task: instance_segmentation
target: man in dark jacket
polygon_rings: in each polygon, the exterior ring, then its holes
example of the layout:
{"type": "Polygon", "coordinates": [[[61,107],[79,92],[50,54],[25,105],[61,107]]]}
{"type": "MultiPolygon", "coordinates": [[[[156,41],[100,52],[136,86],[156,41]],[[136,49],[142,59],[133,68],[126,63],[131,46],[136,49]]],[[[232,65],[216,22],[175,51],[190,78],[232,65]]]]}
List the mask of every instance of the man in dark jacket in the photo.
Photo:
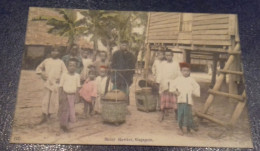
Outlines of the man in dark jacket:
{"type": "MultiPolygon", "coordinates": [[[[133,76],[135,72],[135,57],[132,53],[128,51],[128,45],[127,41],[123,41],[120,46],[120,50],[116,51],[113,55],[111,61],[111,68],[112,70],[111,75],[111,79],[115,89],[118,89],[124,92],[128,97],[129,98],[129,88],[130,86],[133,82],[133,76]]],[[[129,99],[128,100],[128,105],[129,103],[129,99]]]]}

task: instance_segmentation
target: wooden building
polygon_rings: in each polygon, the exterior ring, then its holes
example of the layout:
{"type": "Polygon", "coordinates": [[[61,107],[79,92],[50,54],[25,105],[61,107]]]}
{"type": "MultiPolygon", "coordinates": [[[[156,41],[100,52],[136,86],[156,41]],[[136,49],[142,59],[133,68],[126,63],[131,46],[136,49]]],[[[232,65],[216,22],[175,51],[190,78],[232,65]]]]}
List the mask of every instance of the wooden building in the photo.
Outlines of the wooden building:
{"type": "MultiPolygon", "coordinates": [[[[158,12],[149,13],[147,29],[146,42],[151,50],[156,50],[159,45],[162,45],[172,50],[177,53],[183,53],[183,61],[191,63],[194,65],[198,64],[207,65],[209,64],[213,66],[213,72],[216,71],[216,66],[217,60],[221,60],[222,58],[224,62],[227,58],[227,52],[233,49],[239,41],[238,27],[236,15],[228,14],[212,14],[190,13],[180,13],[158,12]]],[[[215,83],[215,77],[214,77],[212,82],[215,83]]],[[[213,77],[214,76],[217,73],[213,73],[213,77]]]]}
{"type": "Polygon", "coordinates": [[[164,46],[168,49],[171,49],[173,52],[183,54],[183,60],[192,64],[202,64],[204,65],[211,64],[213,69],[211,84],[212,89],[208,91],[209,95],[204,106],[203,111],[197,113],[198,116],[224,126],[234,126],[246,103],[245,90],[239,94],[238,93],[237,82],[243,82],[243,74],[240,59],[240,53],[241,55],[237,16],[232,14],[212,14],[190,13],[180,13],[158,12],[150,12],[148,18],[146,41],[147,48],[146,55],[145,73],[144,77],[147,77],[152,50],[157,50],[159,46],[164,46]],[[237,101],[238,102],[230,121],[224,122],[206,114],[214,99],[215,95],[221,95],[237,101]],[[229,75],[228,92],[220,92],[220,87],[225,80],[225,75],[229,75]],[[217,70],[217,62],[220,62],[221,65],[220,74],[216,80],[217,70]]]}

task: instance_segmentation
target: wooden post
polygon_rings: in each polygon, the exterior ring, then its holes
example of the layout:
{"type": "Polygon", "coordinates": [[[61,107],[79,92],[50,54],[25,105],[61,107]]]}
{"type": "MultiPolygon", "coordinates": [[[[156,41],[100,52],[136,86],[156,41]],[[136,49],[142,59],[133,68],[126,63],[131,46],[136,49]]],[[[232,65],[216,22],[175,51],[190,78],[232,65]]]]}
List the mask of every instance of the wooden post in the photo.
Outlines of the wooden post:
{"type": "MultiPolygon", "coordinates": [[[[245,101],[241,102],[238,103],[233,113],[230,123],[232,127],[235,126],[235,125],[237,121],[237,120],[241,114],[246,104],[246,98],[245,101]]],[[[245,99],[246,97],[246,96],[245,89],[242,95],[245,99]]]]}
{"type": "MultiPolygon", "coordinates": [[[[229,84],[228,86],[230,95],[231,94],[237,94],[238,92],[236,81],[239,81],[236,79],[240,78],[237,76],[239,75],[229,74],[229,84]]],[[[234,55],[234,60],[230,67],[230,70],[233,71],[239,71],[238,66],[240,66],[238,59],[238,55],[234,55]]],[[[234,50],[235,40],[234,36],[231,37],[232,43],[231,41],[232,45],[230,47],[230,51],[232,51],[237,52],[234,50]]],[[[235,99],[230,98],[229,97],[230,103],[235,101],[233,100],[235,99]]]]}
{"type": "Polygon", "coordinates": [[[148,41],[149,34],[149,30],[150,22],[151,14],[149,11],[148,16],[148,18],[146,32],[146,38],[145,42],[146,46],[145,57],[145,61],[144,74],[144,78],[147,80],[149,72],[150,58],[151,53],[150,50],[150,43],[148,41]]]}
{"type": "Polygon", "coordinates": [[[150,55],[151,53],[150,48],[150,44],[147,44],[145,56],[145,65],[144,70],[145,68],[144,74],[144,78],[147,80],[149,73],[150,59],[150,55]]]}
{"type": "Polygon", "coordinates": [[[190,51],[186,49],[184,49],[183,52],[183,61],[189,63],[191,63],[190,51]]]}
{"type": "Polygon", "coordinates": [[[219,56],[219,54],[217,53],[213,53],[213,60],[212,71],[213,69],[212,74],[210,87],[212,88],[215,84],[216,80],[217,68],[217,63],[219,56]]]}

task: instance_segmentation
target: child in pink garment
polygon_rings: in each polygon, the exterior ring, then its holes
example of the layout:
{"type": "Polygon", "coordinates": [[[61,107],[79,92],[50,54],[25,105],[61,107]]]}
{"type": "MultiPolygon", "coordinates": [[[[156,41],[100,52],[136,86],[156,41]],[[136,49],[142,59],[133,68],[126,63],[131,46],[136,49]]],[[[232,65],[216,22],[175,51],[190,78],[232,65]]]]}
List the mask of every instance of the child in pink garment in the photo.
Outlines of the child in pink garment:
{"type": "Polygon", "coordinates": [[[85,116],[87,117],[92,114],[93,109],[97,95],[97,86],[95,80],[95,71],[91,70],[90,70],[88,74],[88,78],[87,78],[79,92],[80,96],[83,98],[84,102],[84,108],[85,116]]]}

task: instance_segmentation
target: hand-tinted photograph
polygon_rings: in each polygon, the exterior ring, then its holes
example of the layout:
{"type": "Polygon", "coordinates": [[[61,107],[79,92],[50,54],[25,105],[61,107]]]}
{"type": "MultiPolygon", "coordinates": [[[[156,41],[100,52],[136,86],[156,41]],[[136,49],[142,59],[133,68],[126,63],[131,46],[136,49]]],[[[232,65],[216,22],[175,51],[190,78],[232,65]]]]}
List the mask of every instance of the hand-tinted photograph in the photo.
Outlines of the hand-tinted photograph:
{"type": "Polygon", "coordinates": [[[247,109],[246,85],[243,74],[237,14],[215,14],[197,13],[151,12],[100,10],[71,9],[30,7],[29,11],[25,43],[12,132],[10,143],[49,144],[121,145],[168,146],[214,147],[253,148],[247,109]]]}

